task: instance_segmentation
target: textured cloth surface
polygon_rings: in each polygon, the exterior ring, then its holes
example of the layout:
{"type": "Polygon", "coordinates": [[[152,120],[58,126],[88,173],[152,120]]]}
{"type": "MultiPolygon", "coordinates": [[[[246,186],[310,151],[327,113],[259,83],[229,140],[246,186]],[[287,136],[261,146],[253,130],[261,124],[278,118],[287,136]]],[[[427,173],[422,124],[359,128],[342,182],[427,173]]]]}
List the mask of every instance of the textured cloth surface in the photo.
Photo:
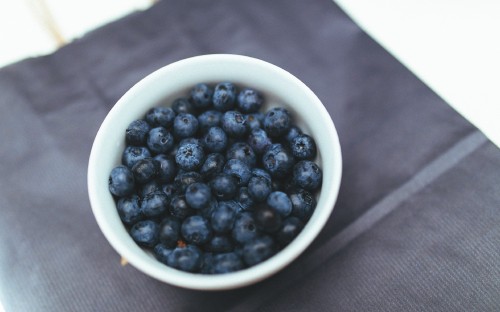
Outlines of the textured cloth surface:
{"type": "Polygon", "coordinates": [[[99,29],[48,56],[25,60],[0,70],[0,265],[0,300],[8,311],[146,311],[227,310],[310,311],[314,310],[447,311],[500,311],[500,151],[350,20],[335,4],[328,0],[302,1],[165,1],[146,11],[134,14],[99,29]],[[343,177],[338,201],[329,222],[311,247],[291,265],[271,278],[256,285],[232,291],[205,292],[182,289],[158,282],[130,266],[120,267],[119,257],[102,235],[91,212],[86,189],[86,169],[93,139],[106,114],[123,93],[141,78],[162,66],[185,57],[211,53],[235,53],[259,58],[284,68],[306,83],[320,98],[330,113],[339,133],[344,161],[343,177]]]}

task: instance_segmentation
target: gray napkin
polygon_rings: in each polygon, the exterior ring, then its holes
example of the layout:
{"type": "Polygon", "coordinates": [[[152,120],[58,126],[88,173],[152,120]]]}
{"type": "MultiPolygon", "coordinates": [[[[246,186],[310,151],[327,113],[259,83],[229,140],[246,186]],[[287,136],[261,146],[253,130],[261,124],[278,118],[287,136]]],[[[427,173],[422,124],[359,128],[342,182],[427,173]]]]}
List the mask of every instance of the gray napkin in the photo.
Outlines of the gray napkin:
{"type": "Polygon", "coordinates": [[[281,311],[500,311],[500,152],[487,139],[362,31],[330,0],[300,1],[240,1],[164,0],[145,12],[136,13],[101,28],[48,56],[25,60],[0,70],[0,278],[0,300],[7,311],[246,311],[250,310],[281,311]],[[92,142],[100,124],[117,99],[138,80],[161,66],[186,57],[210,53],[233,53],[257,57],[280,66],[303,80],[325,104],[338,130],[343,151],[344,171],[339,198],[329,222],[311,247],[290,266],[264,282],[237,290],[218,292],[191,291],[161,283],[141,273],[131,266],[121,267],[119,256],[107,242],[97,226],[89,205],[86,186],[86,170],[92,142]]]}

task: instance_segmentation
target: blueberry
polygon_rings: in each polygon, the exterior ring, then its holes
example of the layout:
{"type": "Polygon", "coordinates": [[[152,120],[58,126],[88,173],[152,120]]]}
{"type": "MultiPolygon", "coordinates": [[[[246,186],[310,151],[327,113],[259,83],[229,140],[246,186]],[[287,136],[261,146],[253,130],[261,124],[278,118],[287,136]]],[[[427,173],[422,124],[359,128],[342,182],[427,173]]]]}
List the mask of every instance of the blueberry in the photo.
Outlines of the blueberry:
{"type": "Polygon", "coordinates": [[[223,274],[238,271],[245,267],[244,263],[239,255],[233,252],[226,253],[218,254],[213,256],[212,268],[212,273],[219,274],[223,274]]]}
{"type": "Polygon", "coordinates": [[[139,191],[139,194],[141,198],[145,198],[148,194],[159,191],[162,191],[162,187],[160,183],[156,180],[152,180],[142,185],[142,186],[139,191]]]}
{"type": "Polygon", "coordinates": [[[278,243],[282,246],[286,246],[300,233],[304,226],[303,222],[299,218],[292,216],[283,219],[282,226],[276,234],[276,239],[278,243]]]}
{"type": "Polygon", "coordinates": [[[245,262],[248,266],[253,266],[266,260],[275,254],[275,244],[273,239],[269,236],[262,236],[248,242],[244,245],[243,252],[243,258],[245,262]]]}
{"type": "Polygon", "coordinates": [[[228,82],[221,82],[215,86],[212,100],[214,108],[219,111],[227,111],[233,108],[235,103],[236,97],[236,87],[232,83],[228,82]]]}
{"type": "Polygon", "coordinates": [[[188,186],[193,183],[200,182],[202,181],[202,176],[197,172],[193,171],[189,171],[187,172],[179,172],[177,176],[176,176],[174,180],[174,184],[175,186],[177,191],[183,194],[185,193],[188,186]]]}
{"type": "Polygon", "coordinates": [[[215,235],[204,247],[205,250],[210,252],[219,253],[229,252],[233,250],[234,248],[234,244],[232,240],[228,236],[222,235],[215,235]]]}
{"type": "Polygon", "coordinates": [[[134,176],[136,182],[140,184],[144,184],[151,181],[157,177],[160,171],[160,167],[161,167],[160,163],[156,160],[150,157],[139,160],[135,164],[131,170],[134,176]]]}
{"type": "Polygon", "coordinates": [[[185,195],[186,201],[191,208],[196,209],[201,209],[207,206],[211,199],[211,190],[208,185],[204,183],[198,182],[191,184],[187,187],[185,195]]]}
{"type": "Polygon", "coordinates": [[[297,126],[291,126],[286,135],[285,136],[285,141],[287,144],[291,144],[292,140],[299,135],[303,133],[302,132],[297,126]]]}
{"type": "Polygon", "coordinates": [[[172,247],[167,246],[164,244],[160,243],[156,245],[155,245],[153,249],[153,253],[156,259],[165,264],[167,264],[167,261],[168,257],[173,250],[172,247]]]}
{"type": "Polygon", "coordinates": [[[220,234],[230,232],[233,227],[235,220],[237,209],[235,202],[231,201],[221,201],[218,205],[213,211],[210,218],[211,222],[211,227],[215,232],[220,234]]]}
{"type": "Polygon", "coordinates": [[[173,184],[169,183],[167,184],[163,184],[162,186],[162,190],[167,196],[167,197],[171,199],[172,198],[177,194],[177,187],[173,184]]]}
{"type": "Polygon", "coordinates": [[[247,163],[243,162],[242,160],[236,159],[230,159],[225,164],[223,169],[223,173],[233,176],[236,180],[238,186],[243,186],[247,185],[249,180],[252,176],[250,168],[247,163]]]}
{"type": "Polygon", "coordinates": [[[222,129],[218,127],[211,127],[206,133],[203,137],[202,141],[204,146],[207,151],[212,152],[221,152],[225,150],[227,146],[228,140],[226,133],[222,129]]]}
{"type": "Polygon", "coordinates": [[[290,199],[287,194],[284,193],[280,191],[275,191],[271,193],[270,193],[266,201],[268,206],[272,208],[276,211],[283,217],[285,217],[291,214],[292,210],[292,204],[290,199]]]}
{"type": "Polygon", "coordinates": [[[120,165],[114,168],[113,168],[111,172],[109,177],[108,182],[109,191],[114,195],[120,197],[124,196],[131,195],[134,190],[135,186],[135,181],[134,176],[131,170],[126,167],[122,165],[120,165]]]}
{"type": "Polygon", "coordinates": [[[262,158],[262,162],[265,169],[270,173],[272,177],[283,178],[287,176],[290,172],[294,164],[294,160],[291,152],[287,149],[281,144],[277,143],[272,145],[268,149],[264,154],[262,158]]]}
{"type": "Polygon", "coordinates": [[[178,241],[180,238],[180,230],[181,224],[176,218],[168,217],[163,219],[160,225],[159,230],[159,241],[167,247],[172,248],[176,246],[178,241]]]}
{"type": "Polygon", "coordinates": [[[256,238],[259,234],[256,223],[254,218],[250,212],[241,212],[243,213],[237,214],[232,231],[232,237],[237,243],[244,244],[251,241],[256,238]]]}
{"type": "Polygon", "coordinates": [[[200,270],[202,262],[202,254],[201,250],[197,247],[193,245],[188,245],[184,247],[176,247],[168,256],[167,261],[167,265],[174,268],[184,271],[189,272],[196,272],[200,270]]]}
{"type": "Polygon", "coordinates": [[[261,177],[265,178],[266,179],[271,183],[271,176],[266,170],[259,168],[253,168],[252,171],[252,176],[261,177]]]}
{"type": "Polygon", "coordinates": [[[175,100],[174,100],[172,104],[172,108],[175,113],[178,114],[184,113],[185,114],[194,114],[195,112],[195,108],[191,102],[188,99],[184,98],[179,98],[175,100]]]}
{"type": "Polygon", "coordinates": [[[254,113],[260,110],[263,104],[263,98],[261,94],[255,90],[250,88],[244,88],[238,95],[237,102],[237,106],[240,111],[244,113],[254,113]]]}
{"type": "Polygon", "coordinates": [[[207,156],[204,163],[199,171],[202,176],[207,180],[211,179],[217,175],[217,174],[221,173],[225,162],[225,159],[223,155],[219,153],[212,153],[207,156]]]}
{"type": "Polygon", "coordinates": [[[298,188],[289,194],[290,199],[292,204],[292,215],[297,217],[304,222],[308,220],[312,214],[316,205],[316,201],[314,197],[310,192],[303,189],[298,188]]]}
{"type": "Polygon", "coordinates": [[[261,205],[256,209],[254,213],[255,219],[256,224],[260,230],[270,233],[275,232],[281,227],[282,219],[281,215],[274,209],[270,207],[265,205],[261,205]]]}
{"type": "Polygon", "coordinates": [[[201,267],[200,272],[203,274],[213,274],[213,254],[210,252],[206,252],[202,253],[201,267]]]}
{"type": "Polygon", "coordinates": [[[316,156],[316,145],[314,139],[308,135],[304,134],[299,134],[291,141],[290,145],[293,156],[299,160],[312,159],[316,156]]]}
{"type": "Polygon", "coordinates": [[[218,207],[218,201],[214,198],[212,196],[212,198],[206,207],[202,208],[201,211],[200,211],[197,213],[205,218],[210,219],[213,211],[218,207]]]}
{"type": "Polygon", "coordinates": [[[250,167],[254,167],[255,166],[257,162],[257,158],[255,153],[251,147],[246,143],[242,142],[238,142],[229,147],[226,153],[226,159],[239,159],[247,163],[250,167]]]}
{"type": "Polygon", "coordinates": [[[160,166],[159,174],[158,175],[158,179],[160,182],[167,183],[172,181],[176,174],[177,169],[176,166],[175,162],[172,157],[167,156],[164,154],[159,154],[154,157],[155,160],[159,162],[160,166]]]}
{"type": "Polygon", "coordinates": [[[194,214],[195,210],[190,207],[187,203],[184,195],[177,195],[172,198],[172,199],[169,206],[169,211],[172,216],[177,218],[180,219],[184,219],[189,216],[194,214]]]}
{"type": "Polygon", "coordinates": [[[271,139],[267,136],[267,134],[264,129],[256,128],[258,129],[253,129],[248,137],[247,142],[252,149],[258,154],[260,155],[264,153],[272,144],[272,143],[271,139]]]}
{"type": "Polygon", "coordinates": [[[222,114],[221,112],[213,110],[209,110],[202,113],[197,117],[199,125],[199,129],[200,129],[202,133],[207,131],[209,128],[214,127],[219,127],[221,126],[222,114]]]}
{"type": "Polygon", "coordinates": [[[261,202],[265,201],[272,190],[271,187],[271,181],[264,177],[260,176],[254,176],[250,178],[248,185],[248,192],[251,198],[256,202],[261,202]]]}
{"type": "Polygon", "coordinates": [[[271,109],[266,113],[263,124],[266,131],[270,137],[275,138],[280,137],[286,134],[289,130],[291,122],[291,117],[289,113],[285,108],[280,107],[276,107],[271,109]]]}
{"type": "Polygon", "coordinates": [[[197,118],[193,115],[188,113],[180,113],[175,117],[174,122],[173,129],[174,135],[178,138],[182,139],[183,138],[187,138],[195,135],[198,130],[198,122],[197,118]]]}
{"type": "Polygon", "coordinates": [[[237,181],[233,176],[222,173],[216,176],[211,180],[209,184],[215,197],[220,200],[226,200],[230,199],[236,195],[237,189],[237,181]]]}
{"type": "Polygon", "coordinates": [[[260,113],[254,113],[252,114],[247,114],[245,115],[245,119],[247,124],[247,128],[251,130],[254,129],[262,128],[262,126],[264,118],[264,114],[260,113]]]}
{"type": "Polygon", "coordinates": [[[129,124],[126,130],[126,135],[125,137],[127,145],[141,146],[145,144],[147,135],[150,130],[150,125],[146,121],[142,120],[135,120],[129,124]]]}
{"type": "Polygon", "coordinates": [[[176,115],[172,108],[162,107],[154,107],[149,110],[146,115],[146,119],[147,123],[153,127],[158,127],[171,128],[173,124],[174,119],[176,115]]]}
{"type": "Polygon", "coordinates": [[[139,200],[140,200],[138,196],[134,194],[130,196],[120,198],[116,203],[118,213],[122,222],[129,225],[135,223],[143,218],[140,208],[139,200]]]}
{"type": "Polygon", "coordinates": [[[242,138],[246,134],[247,130],[245,117],[240,113],[236,111],[228,111],[224,113],[222,120],[222,127],[227,134],[232,137],[237,138],[242,138]]]}
{"type": "Polygon", "coordinates": [[[150,247],[154,247],[158,241],[159,233],[159,225],[155,222],[151,220],[143,220],[145,221],[140,221],[136,223],[132,226],[130,230],[130,234],[134,241],[138,244],[142,246],[150,247]]]}
{"type": "Polygon", "coordinates": [[[240,206],[240,210],[243,211],[247,211],[252,210],[254,205],[254,201],[250,195],[248,189],[248,187],[241,187],[239,190],[237,200],[238,205],[240,206]]]}
{"type": "Polygon", "coordinates": [[[204,153],[203,149],[200,145],[188,143],[179,147],[176,154],[175,159],[178,166],[182,169],[188,171],[195,170],[199,168],[203,164],[204,158],[204,153]]]}
{"type": "Polygon", "coordinates": [[[135,164],[138,161],[145,158],[150,157],[151,157],[151,154],[148,148],[141,146],[127,146],[124,151],[122,155],[122,164],[126,166],[131,169],[135,164]]]}
{"type": "Polygon", "coordinates": [[[172,134],[167,130],[163,127],[157,127],[150,130],[147,137],[147,146],[151,152],[155,154],[159,154],[166,153],[171,150],[174,146],[174,138],[172,134]]]}
{"type": "Polygon", "coordinates": [[[186,242],[198,245],[205,244],[211,239],[212,235],[212,229],[209,224],[208,220],[199,215],[195,215],[186,218],[182,223],[181,228],[181,233],[186,242]]]}
{"type": "Polygon", "coordinates": [[[322,172],[318,165],[311,161],[306,160],[302,160],[295,164],[293,171],[293,180],[296,185],[301,188],[311,191],[317,190],[320,186],[322,182],[322,172]]]}
{"type": "Polygon", "coordinates": [[[191,101],[195,107],[195,108],[200,109],[206,109],[210,106],[212,99],[212,98],[214,91],[207,85],[203,83],[198,83],[200,84],[195,85],[193,89],[190,92],[190,97],[191,101]]]}
{"type": "Polygon", "coordinates": [[[141,211],[145,216],[150,217],[158,217],[166,212],[169,204],[167,195],[161,191],[157,191],[149,194],[142,200],[141,207],[141,211]]]}

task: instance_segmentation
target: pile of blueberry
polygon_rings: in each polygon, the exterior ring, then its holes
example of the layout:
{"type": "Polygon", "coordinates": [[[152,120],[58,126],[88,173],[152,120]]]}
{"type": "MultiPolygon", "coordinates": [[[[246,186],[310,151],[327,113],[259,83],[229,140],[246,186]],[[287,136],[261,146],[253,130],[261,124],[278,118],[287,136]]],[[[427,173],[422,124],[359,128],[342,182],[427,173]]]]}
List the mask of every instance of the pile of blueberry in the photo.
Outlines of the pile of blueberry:
{"type": "Polygon", "coordinates": [[[250,88],[242,88],[239,92],[233,83],[224,82],[213,86],[201,83],[193,87],[188,97],[175,100],[170,107],[153,107],[143,118],[130,123],[125,133],[126,147],[122,155],[122,164],[112,169],[109,179],[109,189],[115,199],[118,213],[133,239],[141,246],[150,249],[158,260],[167,265],[184,271],[208,274],[228,273],[249,267],[268,259],[291,242],[300,232],[310,217],[316,205],[314,194],[321,188],[322,170],[313,160],[317,154],[315,141],[293,124],[292,115],[283,107],[274,107],[264,113],[260,112],[264,99],[258,91],[250,88]]]}

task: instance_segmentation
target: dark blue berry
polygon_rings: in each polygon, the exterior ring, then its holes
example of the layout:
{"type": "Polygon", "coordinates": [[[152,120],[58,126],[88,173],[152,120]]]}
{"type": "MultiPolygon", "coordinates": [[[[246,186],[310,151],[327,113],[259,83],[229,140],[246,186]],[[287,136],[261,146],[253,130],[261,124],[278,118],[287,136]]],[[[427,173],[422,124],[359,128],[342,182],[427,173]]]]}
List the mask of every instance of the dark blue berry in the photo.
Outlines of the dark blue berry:
{"type": "Polygon", "coordinates": [[[270,207],[265,205],[261,205],[256,209],[254,213],[255,219],[256,224],[260,230],[270,233],[275,232],[281,227],[282,219],[281,215],[274,209],[270,207]]]}
{"type": "Polygon", "coordinates": [[[316,155],[316,145],[314,139],[308,135],[304,134],[300,134],[293,139],[290,144],[291,150],[294,157],[300,160],[313,159],[316,155]]]}
{"type": "Polygon", "coordinates": [[[292,155],[290,151],[281,144],[277,143],[272,145],[268,149],[264,154],[262,158],[262,162],[265,169],[270,173],[272,177],[283,178],[287,176],[290,172],[294,164],[294,160],[292,155]]]}
{"type": "Polygon", "coordinates": [[[181,226],[180,222],[176,219],[169,217],[163,219],[160,225],[159,232],[159,241],[163,244],[169,248],[172,248],[176,246],[178,241],[180,238],[180,230],[181,226]]]}
{"type": "Polygon", "coordinates": [[[236,203],[232,201],[220,201],[217,207],[213,211],[210,218],[211,222],[211,227],[215,232],[220,234],[229,232],[233,227],[237,211],[236,203]]]}
{"type": "Polygon", "coordinates": [[[196,84],[190,93],[190,97],[191,101],[195,107],[195,108],[200,109],[207,109],[210,105],[212,101],[213,91],[213,89],[207,85],[203,83],[196,84]]]}
{"type": "Polygon", "coordinates": [[[271,183],[271,176],[266,170],[259,168],[253,168],[252,171],[252,176],[262,177],[266,179],[271,183]]]}
{"type": "Polygon", "coordinates": [[[174,184],[168,183],[170,184],[166,184],[162,185],[162,190],[167,196],[167,197],[171,199],[172,198],[177,194],[177,188],[174,184]]]}
{"type": "Polygon", "coordinates": [[[191,143],[187,143],[179,147],[176,154],[175,159],[178,166],[182,169],[188,171],[195,170],[199,168],[203,164],[204,158],[204,153],[203,148],[199,145],[191,143]]]}
{"type": "Polygon", "coordinates": [[[133,173],[130,169],[122,165],[120,165],[114,168],[113,168],[110,174],[108,182],[109,191],[114,195],[120,197],[124,196],[131,195],[135,188],[135,181],[133,173]]]}
{"type": "Polygon", "coordinates": [[[248,187],[241,187],[238,194],[237,201],[241,211],[248,211],[252,210],[254,205],[254,201],[250,195],[248,189],[248,187]]]}
{"type": "Polygon", "coordinates": [[[132,226],[130,230],[130,234],[134,241],[138,244],[142,246],[153,247],[157,244],[159,235],[159,225],[155,222],[151,220],[143,220],[145,221],[140,221],[136,223],[132,226]]]}
{"type": "Polygon", "coordinates": [[[172,181],[176,174],[177,170],[177,168],[174,160],[172,157],[162,154],[157,155],[153,158],[158,161],[160,165],[160,169],[159,172],[158,177],[157,177],[160,182],[167,183],[172,181]]]}
{"type": "Polygon", "coordinates": [[[200,173],[204,178],[204,179],[209,180],[216,176],[217,174],[221,173],[225,162],[225,159],[223,155],[219,153],[211,153],[213,154],[209,154],[206,158],[205,161],[199,171],[200,173]]]}
{"type": "Polygon", "coordinates": [[[285,136],[285,141],[287,144],[291,144],[292,140],[299,135],[303,133],[302,132],[297,126],[291,126],[286,135],[285,136]]]}
{"type": "Polygon", "coordinates": [[[263,104],[263,98],[261,94],[255,90],[250,88],[244,88],[238,95],[237,102],[237,106],[240,111],[244,113],[254,113],[260,110],[263,104]]]}
{"type": "Polygon", "coordinates": [[[236,111],[228,111],[224,113],[222,120],[222,127],[227,134],[232,137],[237,138],[242,138],[246,134],[247,130],[246,121],[244,115],[236,111]]]}
{"type": "Polygon", "coordinates": [[[271,109],[266,113],[263,124],[265,129],[269,136],[273,138],[277,138],[282,136],[286,134],[289,130],[291,123],[291,117],[289,113],[285,108],[280,107],[276,107],[271,109]]]}
{"type": "Polygon", "coordinates": [[[164,244],[160,243],[156,245],[155,245],[153,249],[153,253],[156,259],[161,262],[165,264],[167,264],[167,261],[168,257],[173,250],[172,247],[167,246],[164,244]]]}
{"type": "Polygon", "coordinates": [[[234,248],[234,244],[232,240],[232,239],[227,236],[223,235],[215,235],[204,247],[204,249],[209,252],[219,253],[223,253],[232,251],[234,248]]]}
{"type": "Polygon", "coordinates": [[[202,146],[202,140],[198,139],[200,138],[192,137],[188,137],[190,138],[185,138],[180,141],[178,145],[179,145],[179,147],[189,143],[190,144],[196,144],[202,146]]]}
{"type": "Polygon", "coordinates": [[[191,208],[196,209],[200,209],[204,208],[208,205],[211,200],[211,190],[208,185],[204,183],[197,182],[191,184],[187,187],[185,195],[186,201],[191,208]]]}
{"type": "Polygon", "coordinates": [[[131,169],[135,164],[138,161],[145,158],[150,157],[151,157],[151,154],[148,148],[141,146],[127,146],[124,151],[122,155],[122,164],[126,166],[131,169]]]}
{"type": "Polygon", "coordinates": [[[223,173],[233,176],[236,180],[239,187],[247,185],[252,175],[250,168],[247,163],[239,159],[230,159],[225,164],[223,169],[223,173]]]}
{"type": "Polygon", "coordinates": [[[159,191],[162,191],[162,187],[160,183],[156,180],[153,180],[144,184],[143,184],[139,191],[139,194],[141,198],[145,198],[148,194],[159,191]]]}
{"type": "Polygon", "coordinates": [[[193,245],[188,245],[184,247],[176,247],[168,256],[167,261],[167,265],[174,268],[184,271],[189,272],[196,272],[200,270],[202,262],[202,254],[201,250],[197,247],[193,245]]]}
{"type": "Polygon", "coordinates": [[[143,218],[141,211],[139,202],[140,198],[136,194],[129,196],[120,198],[117,202],[117,210],[119,215],[122,222],[129,225],[135,223],[143,218]]]}
{"type": "Polygon", "coordinates": [[[149,110],[146,115],[146,121],[153,127],[163,127],[168,129],[172,127],[174,119],[176,115],[172,108],[164,107],[154,107],[149,110]]]}
{"type": "Polygon", "coordinates": [[[179,98],[175,100],[174,100],[172,104],[172,108],[175,113],[178,114],[184,113],[187,114],[194,114],[195,112],[195,108],[191,102],[188,99],[184,98],[179,98]]]}
{"type": "Polygon", "coordinates": [[[207,219],[210,219],[213,211],[218,207],[218,201],[214,198],[212,197],[211,201],[209,202],[207,206],[201,209],[202,210],[197,213],[207,219]]]}
{"type": "Polygon", "coordinates": [[[213,253],[209,252],[206,252],[202,253],[201,267],[200,272],[203,274],[213,274],[213,253]]]}
{"type": "Polygon", "coordinates": [[[316,205],[316,201],[314,197],[310,192],[303,189],[298,188],[290,193],[289,195],[292,205],[292,215],[297,217],[305,222],[309,219],[313,212],[316,205]]]}
{"type": "Polygon", "coordinates": [[[169,211],[172,216],[177,218],[180,219],[184,219],[189,216],[194,214],[195,210],[190,207],[187,203],[184,195],[177,195],[172,198],[172,199],[169,206],[169,211]]]}
{"type": "Polygon", "coordinates": [[[227,146],[228,140],[227,136],[223,129],[216,127],[211,127],[206,133],[203,137],[202,141],[204,146],[207,151],[212,152],[221,152],[225,150],[227,146]]]}
{"type": "Polygon", "coordinates": [[[156,160],[150,157],[139,160],[136,162],[131,171],[134,175],[135,181],[140,184],[144,184],[153,180],[157,177],[160,171],[160,163],[156,160]]]}
{"type": "Polygon", "coordinates": [[[299,187],[309,191],[313,191],[318,189],[322,182],[322,172],[318,165],[311,161],[306,160],[302,160],[295,164],[293,171],[293,180],[295,184],[299,187]]]}
{"type": "Polygon", "coordinates": [[[283,219],[282,226],[276,234],[276,241],[282,246],[286,246],[300,233],[304,226],[303,222],[299,218],[292,216],[283,219]]]}
{"type": "Polygon", "coordinates": [[[203,134],[205,132],[210,128],[213,127],[219,127],[221,126],[222,116],[223,115],[221,112],[213,110],[209,110],[204,112],[197,117],[198,118],[199,128],[203,134]]]}
{"type": "Polygon", "coordinates": [[[259,234],[256,223],[254,218],[250,212],[241,212],[243,213],[237,214],[232,231],[232,237],[237,243],[244,244],[251,241],[256,238],[259,234]]]}
{"type": "Polygon", "coordinates": [[[212,273],[217,274],[223,274],[238,271],[244,268],[245,266],[240,256],[233,252],[226,252],[228,253],[217,254],[213,256],[212,268],[212,273]]]}
{"type": "Polygon", "coordinates": [[[155,154],[159,154],[166,153],[171,150],[174,146],[174,138],[172,134],[167,130],[163,127],[157,127],[150,130],[148,134],[147,141],[147,145],[151,152],[155,154]]]}
{"type": "Polygon", "coordinates": [[[127,145],[140,146],[145,144],[147,135],[150,130],[150,125],[146,121],[142,120],[136,120],[129,124],[126,130],[126,137],[125,135],[127,145]]]}
{"type": "Polygon", "coordinates": [[[291,214],[292,210],[292,204],[290,199],[286,193],[279,191],[275,191],[271,193],[270,193],[266,201],[268,206],[272,208],[276,211],[283,217],[285,217],[291,214]]]}
{"type": "Polygon", "coordinates": [[[182,139],[190,137],[195,135],[198,130],[198,120],[194,115],[186,113],[179,113],[174,120],[173,130],[175,137],[182,139]]]}
{"type": "Polygon", "coordinates": [[[255,153],[251,147],[246,143],[242,142],[238,142],[228,147],[226,154],[226,159],[238,159],[243,161],[247,163],[250,167],[254,167],[255,166],[257,162],[257,158],[255,153]]]}
{"type": "Polygon", "coordinates": [[[265,131],[265,130],[258,128],[254,129],[253,129],[247,139],[247,142],[252,149],[258,154],[260,155],[264,153],[272,144],[272,142],[265,131]]]}
{"type": "Polygon", "coordinates": [[[202,177],[198,172],[194,171],[189,171],[187,172],[179,172],[177,176],[175,177],[174,182],[175,187],[177,191],[178,192],[184,194],[186,191],[187,187],[193,183],[200,182],[202,181],[202,177]]]}
{"type": "Polygon", "coordinates": [[[247,128],[251,130],[253,129],[262,128],[263,126],[264,114],[260,113],[254,113],[252,114],[246,114],[245,117],[247,124],[247,128]]]}
{"type": "Polygon", "coordinates": [[[219,111],[227,111],[233,108],[236,100],[236,87],[232,83],[228,82],[221,82],[215,86],[212,100],[214,108],[219,111]]]}
{"type": "Polygon", "coordinates": [[[266,260],[275,254],[276,250],[275,244],[273,239],[269,236],[261,236],[246,243],[243,249],[243,258],[245,262],[248,266],[253,266],[266,260]]]}
{"type": "Polygon", "coordinates": [[[166,212],[169,205],[169,201],[167,195],[162,191],[159,191],[148,194],[142,201],[141,206],[141,211],[145,216],[150,217],[158,217],[166,212]]]}
{"type": "Polygon", "coordinates": [[[251,198],[256,202],[261,202],[265,201],[272,190],[271,187],[271,180],[261,176],[254,176],[250,178],[248,185],[248,192],[251,198]]]}
{"type": "Polygon", "coordinates": [[[216,176],[211,180],[209,184],[215,197],[220,200],[227,200],[232,198],[236,195],[237,189],[237,181],[233,176],[222,173],[216,176]]]}
{"type": "Polygon", "coordinates": [[[212,235],[212,229],[209,224],[208,220],[199,215],[195,215],[186,218],[182,223],[181,228],[181,233],[186,242],[198,245],[205,244],[211,239],[212,235]]]}

